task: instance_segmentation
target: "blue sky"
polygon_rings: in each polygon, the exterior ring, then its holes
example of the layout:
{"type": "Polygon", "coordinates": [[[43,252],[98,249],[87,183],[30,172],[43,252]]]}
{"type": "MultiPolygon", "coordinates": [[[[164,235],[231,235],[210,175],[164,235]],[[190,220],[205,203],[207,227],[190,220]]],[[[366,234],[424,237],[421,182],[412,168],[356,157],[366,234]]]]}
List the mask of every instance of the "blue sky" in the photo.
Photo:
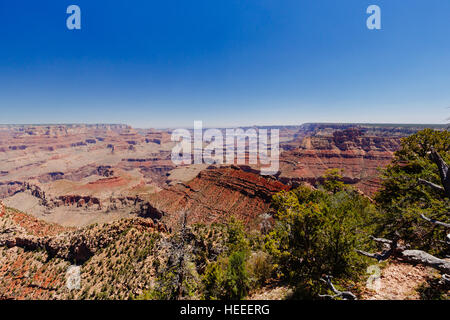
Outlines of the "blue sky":
{"type": "Polygon", "coordinates": [[[206,127],[282,124],[290,125],[313,122],[445,123],[450,114],[450,0],[246,0],[154,0],[133,1],[51,0],[28,1],[0,1],[0,123],[127,123],[137,127],[191,127],[194,120],[203,120],[206,127]],[[83,29],[71,31],[66,28],[66,8],[73,3],[81,7],[83,29]],[[372,31],[366,28],[366,8],[372,4],[380,5],[382,12],[382,30],[372,31]]]}

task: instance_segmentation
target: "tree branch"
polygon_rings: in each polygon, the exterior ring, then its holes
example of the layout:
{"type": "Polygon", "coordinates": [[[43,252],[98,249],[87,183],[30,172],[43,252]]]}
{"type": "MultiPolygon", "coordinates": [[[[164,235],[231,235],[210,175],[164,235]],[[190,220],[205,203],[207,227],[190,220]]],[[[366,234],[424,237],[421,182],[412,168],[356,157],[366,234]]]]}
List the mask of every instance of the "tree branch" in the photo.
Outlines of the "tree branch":
{"type": "Polygon", "coordinates": [[[428,266],[440,271],[443,273],[450,273],[450,261],[449,261],[432,256],[432,255],[420,250],[405,250],[399,253],[399,258],[409,263],[416,264],[420,264],[428,266]]]}
{"type": "Polygon", "coordinates": [[[443,280],[445,284],[450,285],[450,275],[446,274],[442,275],[442,280],[443,280]]]}
{"type": "Polygon", "coordinates": [[[444,161],[440,154],[433,148],[431,148],[431,152],[430,155],[431,159],[438,167],[441,180],[443,186],[446,193],[447,197],[450,197],[450,181],[449,168],[448,164],[444,161]]]}
{"type": "Polygon", "coordinates": [[[429,218],[422,214],[421,213],[421,217],[425,220],[431,223],[442,226],[448,228],[450,228],[450,224],[441,222],[437,220],[429,218]]]}
{"type": "Polygon", "coordinates": [[[418,179],[419,183],[429,186],[436,190],[440,191],[444,191],[446,190],[442,187],[436,184],[426,180],[420,178],[418,179]]]}
{"type": "Polygon", "coordinates": [[[359,250],[357,252],[365,256],[373,258],[378,260],[378,262],[387,260],[390,256],[396,257],[400,259],[405,262],[412,264],[420,264],[428,266],[440,271],[445,274],[450,273],[450,261],[449,261],[432,256],[432,255],[420,250],[405,250],[403,246],[399,247],[397,245],[397,240],[393,240],[390,246],[389,250],[384,250],[381,254],[377,253],[369,253],[359,250]]]}
{"type": "Polygon", "coordinates": [[[373,241],[378,242],[385,244],[392,244],[393,241],[388,239],[382,238],[377,238],[371,235],[370,237],[373,241]]]}
{"type": "Polygon", "coordinates": [[[344,300],[357,300],[357,297],[352,293],[348,291],[340,291],[336,289],[331,280],[332,276],[327,275],[320,279],[320,280],[326,283],[331,289],[335,294],[334,296],[330,295],[319,295],[320,297],[333,299],[338,298],[338,297],[343,299],[344,300]]]}
{"type": "Polygon", "coordinates": [[[376,238],[372,236],[371,235],[372,240],[388,245],[388,249],[384,250],[380,253],[370,253],[360,250],[356,250],[359,254],[372,258],[376,259],[379,262],[387,260],[394,252],[397,248],[398,244],[398,237],[396,234],[396,238],[393,240],[386,239],[382,238],[376,238]]]}
{"type": "Polygon", "coordinates": [[[356,250],[359,254],[372,258],[376,259],[379,263],[380,262],[387,260],[391,255],[392,251],[390,250],[385,250],[381,253],[371,253],[364,251],[360,250],[356,250]]]}

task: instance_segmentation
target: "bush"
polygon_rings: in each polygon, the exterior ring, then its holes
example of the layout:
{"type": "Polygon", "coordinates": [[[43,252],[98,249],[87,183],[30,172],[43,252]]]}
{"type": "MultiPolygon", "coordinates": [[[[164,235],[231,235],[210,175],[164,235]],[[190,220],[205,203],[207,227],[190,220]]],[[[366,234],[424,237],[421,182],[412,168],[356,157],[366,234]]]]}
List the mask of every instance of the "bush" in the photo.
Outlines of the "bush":
{"type": "Polygon", "coordinates": [[[214,262],[209,264],[206,269],[202,280],[203,284],[203,292],[205,300],[213,300],[220,299],[224,294],[224,289],[223,287],[225,276],[223,269],[218,262],[214,262]]]}
{"type": "Polygon", "coordinates": [[[239,300],[246,297],[250,288],[250,280],[246,265],[247,254],[241,251],[231,252],[230,257],[222,257],[216,262],[210,263],[207,267],[202,279],[203,287],[203,297],[208,300],[226,299],[227,300],[239,300]]]}
{"type": "Polygon", "coordinates": [[[446,197],[444,192],[439,192],[418,182],[420,178],[441,185],[437,166],[430,159],[428,153],[434,148],[448,163],[450,159],[450,132],[425,129],[402,140],[401,148],[395,154],[392,164],[383,169],[382,173],[383,181],[381,190],[377,194],[375,199],[379,208],[383,213],[379,218],[377,233],[382,236],[389,237],[396,232],[400,233],[401,238],[414,247],[435,254],[448,254],[447,248],[442,241],[446,237],[445,228],[435,228],[420,217],[420,213],[440,221],[448,222],[448,209],[450,205],[450,200],[446,197]]]}
{"type": "Polygon", "coordinates": [[[249,279],[248,274],[246,268],[246,253],[241,251],[237,251],[232,253],[229,258],[225,281],[224,282],[225,293],[224,298],[228,300],[239,300],[244,298],[248,294],[249,286],[249,279]]]}
{"type": "Polygon", "coordinates": [[[226,226],[227,242],[226,244],[228,248],[229,253],[235,252],[237,251],[248,252],[250,248],[249,247],[249,241],[247,238],[247,233],[245,229],[244,225],[241,221],[234,217],[231,217],[229,221],[227,222],[226,226]]]}
{"type": "Polygon", "coordinates": [[[259,251],[252,254],[247,262],[247,267],[252,288],[255,287],[259,287],[265,284],[270,278],[272,274],[273,270],[273,265],[271,256],[267,252],[259,251]]]}
{"type": "Polygon", "coordinates": [[[372,246],[367,236],[373,232],[372,222],[376,211],[370,200],[350,189],[332,188],[335,193],[331,193],[326,190],[312,190],[305,187],[301,187],[289,192],[282,192],[274,196],[274,206],[277,210],[277,222],[273,230],[266,238],[265,248],[275,259],[275,269],[280,277],[288,282],[297,289],[301,297],[307,298],[316,296],[321,288],[320,278],[325,274],[330,275],[336,278],[357,279],[362,273],[366,265],[366,259],[357,253],[355,249],[363,249],[367,250],[372,246]]]}

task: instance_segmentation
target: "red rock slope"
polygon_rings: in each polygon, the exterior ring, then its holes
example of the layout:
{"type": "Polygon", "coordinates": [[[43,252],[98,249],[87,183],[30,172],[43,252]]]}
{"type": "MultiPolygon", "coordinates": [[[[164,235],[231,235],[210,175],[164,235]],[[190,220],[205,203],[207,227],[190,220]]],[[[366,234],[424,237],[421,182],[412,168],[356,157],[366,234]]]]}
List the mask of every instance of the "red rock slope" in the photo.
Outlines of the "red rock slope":
{"type": "Polygon", "coordinates": [[[195,178],[186,184],[180,183],[158,193],[150,196],[150,204],[158,210],[166,213],[161,219],[169,225],[174,225],[180,220],[183,212],[188,212],[187,218],[189,223],[203,222],[202,223],[222,222],[229,217],[234,215],[251,226],[255,226],[258,221],[257,217],[269,210],[272,195],[282,190],[288,190],[289,187],[271,178],[265,177],[251,171],[247,171],[235,166],[230,167],[212,168],[203,171],[195,178]]]}

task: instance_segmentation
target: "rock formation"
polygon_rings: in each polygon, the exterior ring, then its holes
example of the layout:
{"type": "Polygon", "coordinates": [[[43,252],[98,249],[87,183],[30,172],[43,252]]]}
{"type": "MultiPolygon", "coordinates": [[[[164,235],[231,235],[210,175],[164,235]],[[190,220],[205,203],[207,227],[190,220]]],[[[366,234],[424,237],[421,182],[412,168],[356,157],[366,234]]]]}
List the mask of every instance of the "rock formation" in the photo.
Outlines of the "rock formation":
{"type": "Polygon", "coordinates": [[[166,224],[171,225],[178,221],[180,212],[188,211],[187,219],[189,224],[199,222],[206,223],[219,222],[233,215],[252,226],[256,226],[260,222],[257,217],[269,211],[272,195],[282,190],[288,190],[289,187],[274,179],[262,176],[253,172],[248,172],[238,167],[234,166],[208,169],[203,171],[194,179],[186,183],[179,183],[149,197],[149,202],[154,208],[166,214],[162,219],[166,224]]]}
{"type": "Polygon", "coordinates": [[[337,168],[343,170],[344,183],[352,184],[365,193],[369,195],[373,194],[379,186],[379,168],[383,167],[390,163],[394,152],[400,147],[400,137],[385,137],[367,135],[364,131],[358,128],[350,128],[334,131],[330,134],[326,133],[317,133],[303,137],[296,147],[291,141],[281,154],[279,179],[287,184],[292,183],[307,182],[313,185],[317,184],[328,169],[337,168]]]}

